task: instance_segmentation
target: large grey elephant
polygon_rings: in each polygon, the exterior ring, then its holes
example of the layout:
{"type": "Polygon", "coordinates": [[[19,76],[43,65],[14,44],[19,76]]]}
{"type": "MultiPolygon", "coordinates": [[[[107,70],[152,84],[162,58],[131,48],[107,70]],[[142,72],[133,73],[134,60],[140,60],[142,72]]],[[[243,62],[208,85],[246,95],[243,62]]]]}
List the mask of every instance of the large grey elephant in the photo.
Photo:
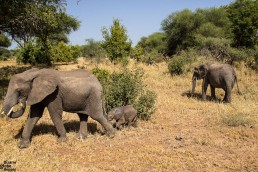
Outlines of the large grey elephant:
{"type": "Polygon", "coordinates": [[[192,95],[195,91],[196,84],[196,80],[198,80],[203,79],[202,86],[202,99],[206,101],[206,93],[208,85],[210,85],[211,91],[211,97],[215,99],[216,98],[215,93],[215,88],[221,88],[225,91],[225,95],[223,101],[227,103],[231,103],[231,92],[236,82],[238,90],[239,93],[239,90],[237,82],[237,76],[235,71],[231,65],[227,64],[205,64],[194,68],[194,71],[192,79],[192,95]]]}
{"type": "Polygon", "coordinates": [[[116,121],[116,128],[121,129],[123,125],[127,125],[128,127],[133,126],[137,127],[136,126],[136,120],[137,110],[131,105],[125,105],[127,106],[117,107],[116,107],[110,110],[107,117],[109,121],[112,121],[114,118],[116,121]]]}
{"type": "Polygon", "coordinates": [[[2,112],[12,118],[19,118],[24,112],[26,104],[30,106],[30,112],[22,133],[22,139],[19,145],[20,148],[25,148],[29,146],[30,142],[31,133],[36,123],[42,116],[45,106],[48,110],[59,135],[58,141],[67,141],[66,132],[62,119],[62,111],[77,113],[80,119],[80,128],[78,134],[80,138],[85,138],[87,135],[87,120],[89,116],[97,121],[105,128],[106,132],[109,137],[114,137],[115,131],[112,126],[107,120],[103,112],[102,87],[97,78],[92,74],[84,70],[64,71],[59,71],[51,69],[40,69],[33,68],[22,73],[14,75],[10,80],[6,96],[5,97],[2,112]]]}

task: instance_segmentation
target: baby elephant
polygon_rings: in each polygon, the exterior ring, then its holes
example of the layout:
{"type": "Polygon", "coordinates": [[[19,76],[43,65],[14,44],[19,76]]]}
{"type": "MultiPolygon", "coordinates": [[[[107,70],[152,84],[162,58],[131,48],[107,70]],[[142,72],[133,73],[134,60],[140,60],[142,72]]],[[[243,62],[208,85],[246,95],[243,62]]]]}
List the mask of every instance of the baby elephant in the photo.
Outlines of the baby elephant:
{"type": "Polygon", "coordinates": [[[132,126],[136,127],[136,118],[137,112],[135,108],[131,105],[126,105],[128,106],[117,107],[110,110],[112,111],[109,112],[107,117],[109,121],[112,121],[114,119],[116,120],[116,124],[115,124],[117,129],[122,129],[123,125],[127,125],[128,127],[132,126]]]}

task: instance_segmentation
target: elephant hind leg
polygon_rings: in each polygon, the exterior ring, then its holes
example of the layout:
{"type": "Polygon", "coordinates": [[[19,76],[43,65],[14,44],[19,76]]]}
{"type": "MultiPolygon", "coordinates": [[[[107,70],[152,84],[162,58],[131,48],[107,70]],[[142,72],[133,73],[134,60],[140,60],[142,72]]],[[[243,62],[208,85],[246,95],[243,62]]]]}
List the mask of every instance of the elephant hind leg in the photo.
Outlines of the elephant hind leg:
{"type": "Polygon", "coordinates": [[[115,130],[111,124],[104,115],[102,105],[101,93],[99,92],[93,92],[89,97],[88,99],[92,101],[88,101],[87,110],[88,113],[89,111],[89,116],[93,119],[97,121],[103,126],[106,131],[106,134],[111,138],[113,138],[115,135],[115,130]]]}
{"type": "Polygon", "coordinates": [[[225,91],[225,95],[223,101],[223,102],[228,103],[232,102],[231,101],[231,90],[228,86],[227,89],[225,91]]]}
{"type": "Polygon", "coordinates": [[[94,120],[98,121],[104,128],[106,131],[107,136],[111,138],[113,138],[115,135],[115,130],[111,124],[112,123],[109,123],[105,117],[104,118],[103,114],[97,114],[92,116],[91,116],[94,120]]]}
{"type": "Polygon", "coordinates": [[[86,114],[84,114],[78,113],[78,115],[80,119],[80,128],[78,134],[78,138],[80,139],[84,139],[86,138],[88,134],[87,123],[88,119],[88,115],[86,114]]]}

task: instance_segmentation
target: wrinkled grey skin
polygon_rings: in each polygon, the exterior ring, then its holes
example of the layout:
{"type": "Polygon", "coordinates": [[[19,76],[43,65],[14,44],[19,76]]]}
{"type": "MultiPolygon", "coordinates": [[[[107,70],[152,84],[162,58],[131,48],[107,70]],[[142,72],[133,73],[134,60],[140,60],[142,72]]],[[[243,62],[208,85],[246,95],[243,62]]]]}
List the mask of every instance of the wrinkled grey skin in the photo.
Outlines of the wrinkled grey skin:
{"type": "Polygon", "coordinates": [[[133,126],[137,127],[136,126],[136,118],[137,112],[135,108],[131,105],[127,105],[127,106],[118,107],[111,109],[111,110],[108,114],[107,118],[110,122],[111,121],[114,119],[116,120],[116,128],[121,129],[122,129],[123,125],[127,125],[128,127],[133,126]]]}
{"type": "Polygon", "coordinates": [[[18,118],[23,114],[26,105],[25,100],[30,107],[30,112],[22,133],[22,138],[19,145],[20,148],[25,148],[29,146],[30,142],[31,133],[36,123],[42,116],[45,106],[48,110],[59,135],[58,141],[67,141],[66,132],[62,119],[62,115],[63,111],[77,113],[80,119],[80,127],[78,135],[82,139],[87,136],[87,120],[89,116],[99,122],[106,130],[109,137],[114,137],[115,131],[112,126],[107,120],[103,114],[102,87],[97,78],[92,74],[84,70],[64,71],[58,71],[51,69],[40,69],[33,68],[22,73],[14,75],[10,80],[2,111],[7,114],[13,106],[14,106],[19,102],[23,103],[24,107],[17,112],[11,112],[9,116],[11,118],[18,118]]]}
{"type": "MultiPolygon", "coordinates": [[[[233,88],[235,83],[237,83],[237,76],[235,71],[231,65],[227,64],[205,64],[197,67],[195,67],[192,79],[192,94],[194,93],[196,85],[196,80],[198,80],[203,79],[202,88],[202,99],[206,101],[206,93],[208,85],[210,85],[211,91],[211,97],[215,99],[216,99],[215,92],[215,88],[221,88],[225,91],[225,95],[223,101],[227,103],[231,103],[231,92],[233,88]]],[[[238,89],[238,84],[237,87],[238,89]]],[[[239,88],[238,91],[239,93],[239,88]]]]}

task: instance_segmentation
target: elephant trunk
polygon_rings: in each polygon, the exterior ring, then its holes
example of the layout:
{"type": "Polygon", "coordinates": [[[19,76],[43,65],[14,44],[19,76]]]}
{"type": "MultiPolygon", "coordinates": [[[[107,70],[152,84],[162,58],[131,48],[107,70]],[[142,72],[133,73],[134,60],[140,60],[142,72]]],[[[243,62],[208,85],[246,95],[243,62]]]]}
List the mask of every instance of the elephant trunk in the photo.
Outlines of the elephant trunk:
{"type": "Polygon", "coordinates": [[[192,90],[191,94],[193,95],[195,91],[196,83],[196,78],[197,80],[196,76],[193,76],[192,79],[192,90]]]}
{"type": "Polygon", "coordinates": [[[18,102],[20,103],[14,104],[16,105],[10,106],[5,104],[2,110],[1,115],[5,115],[11,118],[17,118],[23,115],[24,112],[26,107],[26,100],[24,99],[22,99],[18,102]]]}

